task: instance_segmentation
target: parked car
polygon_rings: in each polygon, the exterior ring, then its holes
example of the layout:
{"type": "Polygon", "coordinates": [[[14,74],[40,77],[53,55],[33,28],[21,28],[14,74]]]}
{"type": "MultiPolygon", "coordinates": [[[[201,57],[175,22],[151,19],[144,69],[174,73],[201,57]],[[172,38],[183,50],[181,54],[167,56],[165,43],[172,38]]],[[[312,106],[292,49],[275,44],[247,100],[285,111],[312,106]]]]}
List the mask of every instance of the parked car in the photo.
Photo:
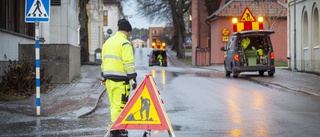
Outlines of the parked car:
{"type": "Polygon", "coordinates": [[[275,72],[274,59],[274,54],[272,45],[270,35],[275,32],[271,30],[252,30],[248,31],[243,31],[234,33],[229,39],[228,43],[220,49],[225,52],[224,65],[225,71],[225,75],[229,77],[232,72],[233,77],[237,77],[241,72],[245,72],[256,71],[262,76],[267,71],[269,76],[273,76],[275,72]]]}
{"type": "Polygon", "coordinates": [[[168,57],[167,59],[167,54],[166,50],[152,50],[148,56],[149,58],[149,66],[154,66],[154,65],[158,66],[162,66],[167,67],[168,57]]]}

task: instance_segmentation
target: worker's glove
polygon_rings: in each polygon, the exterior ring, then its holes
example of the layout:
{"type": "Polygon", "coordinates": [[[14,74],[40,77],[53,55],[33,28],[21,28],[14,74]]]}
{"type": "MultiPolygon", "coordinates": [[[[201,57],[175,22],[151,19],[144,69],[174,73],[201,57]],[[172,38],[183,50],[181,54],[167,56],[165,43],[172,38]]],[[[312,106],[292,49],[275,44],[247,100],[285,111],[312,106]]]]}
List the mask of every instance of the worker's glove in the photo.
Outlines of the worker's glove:
{"type": "Polygon", "coordinates": [[[103,78],[100,80],[100,84],[103,85],[104,85],[106,80],[103,78]]]}
{"type": "Polygon", "coordinates": [[[136,78],[132,79],[132,90],[135,90],[137,86],[136,78]]]}

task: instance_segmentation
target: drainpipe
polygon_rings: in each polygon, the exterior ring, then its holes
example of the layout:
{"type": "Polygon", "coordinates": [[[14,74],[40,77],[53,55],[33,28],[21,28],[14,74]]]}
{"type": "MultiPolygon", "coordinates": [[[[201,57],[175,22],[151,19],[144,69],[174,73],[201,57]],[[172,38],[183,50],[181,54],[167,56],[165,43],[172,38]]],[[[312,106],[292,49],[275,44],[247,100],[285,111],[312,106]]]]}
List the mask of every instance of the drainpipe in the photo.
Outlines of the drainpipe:
{"type": "Polygon", "coordinates": [[[207,26],[208,24],[209,29],[208,36],[208,41],[207,39],[208,43],[209,57],[209,66],[211,63],[211,28],[210,21],[208,18],[206,21],[207,26]]]}
{"type": "Polygon", "coordinates": [[[297,65],[296,67],[297,62],[296,59],[297,61],[296,55],[296,51],[297,53],[296,48],[296,0],[292,0],[294,1],[294,71],[297,71],[297,65]]]}
{"type": "Polygon", "coordinates": [[[198,31],[197,37],[198,35],[197,42],[197,46],[195,50],[196,50],[195,53],[196,54],[195,57],[195,65],[198,66],[197,62],[198,58],[197,53],[197,48],[200,47],[200,0],[197,0],[197,33],[198,31]]]}

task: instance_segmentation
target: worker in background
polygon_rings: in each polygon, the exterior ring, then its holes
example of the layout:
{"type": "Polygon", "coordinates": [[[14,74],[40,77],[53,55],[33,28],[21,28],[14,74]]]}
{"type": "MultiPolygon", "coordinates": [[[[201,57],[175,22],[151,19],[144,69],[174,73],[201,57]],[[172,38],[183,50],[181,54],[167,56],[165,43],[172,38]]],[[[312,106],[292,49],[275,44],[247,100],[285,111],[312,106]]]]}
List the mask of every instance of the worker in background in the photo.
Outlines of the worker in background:
{"type": "Polygon", "coordinates": [[[160,66],[162,66],[163,62],[163,58],[160,52],[157,57],[157,58],[159,62],[160,66]]]}
{"type": "MultiPolygon", "coordinates": [[[[102,51],[102,62],[101,66],[102,74],[101,74],[105,82],[106,87],[106,91],[107,91],[110,104],[110,110],[111,122],[114,123],[124,108],[128,100],[130,93],[130,81],[132,84],[133,91],[136,87],[136,81],[137,73],[135,72],[134,57],[132,45],[128,39],[129,35],[132,30],[131,24],[125,19],[120,19],[118,22],[118,30],[115,35],[111,37],[103,44],[102,51]]],[[[121,136],[126,137],[129,131],[123,130],[114,130],[110,132],[111,136],[121,136]]]]}
{"type": "Polygon", "coordinates": [[[250,43],[250,39],[247,37],[245,38],[243,38],[241,42],[241,44],[244,48],[245,50],[247,48],[250,43]]]}

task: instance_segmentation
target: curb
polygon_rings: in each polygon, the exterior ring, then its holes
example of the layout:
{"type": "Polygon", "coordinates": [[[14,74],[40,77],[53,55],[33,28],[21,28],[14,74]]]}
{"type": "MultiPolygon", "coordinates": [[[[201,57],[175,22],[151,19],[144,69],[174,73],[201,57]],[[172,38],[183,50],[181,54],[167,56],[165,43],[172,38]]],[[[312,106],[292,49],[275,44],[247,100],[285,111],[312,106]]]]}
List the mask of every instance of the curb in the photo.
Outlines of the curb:
{"type": "Polygon", "coordinates": [[[94,94],[89,97],[95,98],[97,99],[94,106],[90,107],[84,107],[76,111],[79,111],[77,112],[86,111],[84,112],[80,115],[76,117],[81,118],[82,118],[89,115],[96,110],[98,104],[102,96],[103,95],[104,95],[106,88],[105,90],[105,86],[101,86],[103,85],[99,86],[99,88],[98,88],[94,91],[100,93],[98,94],[94,94]]]}
{"type": "MultiPolygon", "coordinates": [[[[315,96],[319,96],[318,94],[302,90],[298,90],[293,88],[290,88],[286,86],[283,86],[283,85],[271,82],[267,82],[262,80],[259,80],[254,78],[248,77],[247,79],[251,81],[267,87],[271,87],[282,90],[289,90],[291,91],[303,93],[309,95],[315,96]]],[[[202,67],[205,69],[213,70],[216,71],[223,72],[222,70],[214,68],[202,67]]],[[[305,72],[299,72],[302,73],[307,73],[305,72]]],[[[278,68],[281,69],[281,67],[278,68]]],[[[312,72],[311,74],[313,74],[312,72]]]]}

